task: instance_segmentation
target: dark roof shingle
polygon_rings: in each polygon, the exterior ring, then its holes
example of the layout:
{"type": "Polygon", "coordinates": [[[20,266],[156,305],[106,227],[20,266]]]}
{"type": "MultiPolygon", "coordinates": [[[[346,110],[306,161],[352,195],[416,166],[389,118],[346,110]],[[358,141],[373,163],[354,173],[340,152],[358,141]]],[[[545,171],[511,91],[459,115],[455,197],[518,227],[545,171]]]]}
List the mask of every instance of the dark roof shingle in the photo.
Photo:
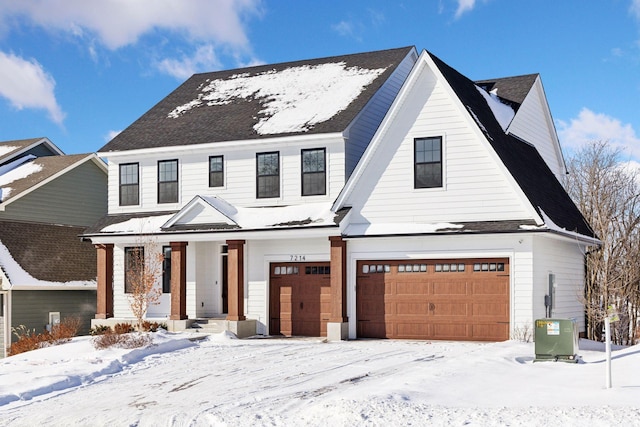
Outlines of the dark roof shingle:
{"type": "Polygon", "coordinates": [[[263,113],[265,99],[253,96],[243,97],[232,97],[216,105],[189,109],[191,110],[174,118],[167,117],[176,107],[185,105],[202,96],[202,88],[214,81],[228,81],[239,76],[255,76],[267,73],[274,73],[298,67],[312,67],[324,64],[344,63],[344,67],[355,67],[368,70],[385,69],[375,79],[365,86],[356,98],[351,101],[347,107],[333,115],[330,119],[315,124],[303,133],[310,134],[341,132],[345,130],[352,121],[408,54],[413,51],[413,46],[380,51],[252,67],[199,74],[196,73],[98,151],[104,152],[208,143],[226,141],[257,139],[267,137],[293,135],[301,132],[287,132],[265,135],[259,134],[254,128],[263,113]]]}
{"type": "MultiPolygon", "coordinates": [[[[66,226],[14,221],[0,221],[0,242],[6,247],[13,258],[26,272],[36,279],[45,281],[60,282],[96,280],[96,252],[91,243],[81,241],[79,236],[83,231],[83,227],[66,226]]],[[[24,283],[11,283],[15,285],[24,285],[24,283]]],[[[10,274],[8,280],[12,280],[10,274]]]]}

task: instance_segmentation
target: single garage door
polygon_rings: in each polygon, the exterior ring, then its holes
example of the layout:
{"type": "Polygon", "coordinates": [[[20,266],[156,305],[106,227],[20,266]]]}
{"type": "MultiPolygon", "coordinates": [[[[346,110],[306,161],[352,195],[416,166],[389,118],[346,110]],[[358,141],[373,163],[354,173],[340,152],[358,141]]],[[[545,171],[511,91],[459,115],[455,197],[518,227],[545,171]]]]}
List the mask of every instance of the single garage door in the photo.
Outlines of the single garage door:
{"type": "Polygon", "coordinates": [[[357,328],[358,337],[384,338],[500,341],[509,339],[509,268],[508,259],[450,259],[446,260],[390,261],[359,261],[356,286],[357,328]]]}
{"type": "Polygon", "coordinates": [[[330,263],[271,263],[270,268],[270,326],[269,331],[270,335],[303,336],[326,336],[326,325],[330,315],[330,263]]]}

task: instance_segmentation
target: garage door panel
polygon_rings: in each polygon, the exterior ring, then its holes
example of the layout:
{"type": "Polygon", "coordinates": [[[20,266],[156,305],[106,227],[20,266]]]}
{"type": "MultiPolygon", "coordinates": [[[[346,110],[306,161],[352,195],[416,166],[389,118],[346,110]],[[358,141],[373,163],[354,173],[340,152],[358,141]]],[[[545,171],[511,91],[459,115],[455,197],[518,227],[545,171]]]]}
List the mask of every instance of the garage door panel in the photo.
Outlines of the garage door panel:
{"type": "Polygon", "coordinates": [[[395,295],[399,296],[420,295],[426,295],[431,293],[430,287],[431,284],[427,282],[411,282],[397,281],[395,288],[395,295]]]}
{"type": "Polygon", "coordinates": [[[467,295],[468,291],[466,281],[452,280],[453,281],[441,282],[437,282],[433,284],[433,295],[467,295]]]}
{"type": "Polygon", "coordinates": [[[504,336],[508,337],[509,333],[509,327],[508,323],[504,324],[497,324],[493,323],[491,324],[476,324],[472,326],[472,334],[475,340],[479,340],[496,341],[504,340],[504,336]]]}
{"type": "Polygon", "coordinates": [[[429,310],[429,303],[414,303],[408,302],[410,303],[397,303],[395,306],[395,313],[403,313],[409,315],[422,315],[426,314],[429,310]]]}
{"type": "Polygon", "coordinates": [[[504,318],[509,316],[509,306],[506,304],[473,304],[473,316],[491,316],[497,318],[504,318]]]}
{"type": "Polygon", "coordinates": [[[494,341],[509,339],[509,268],[507,259],[454,259],[450,260],[427,260],[408,263],[401,261],[358,261],[358,272],[364,267],[368,271],[372,271],[374,265],[382,266],[381,273],[356,276],[356,314],[358,322],[357,332],[359,337],[377,337],[423,339],[488,340],[494,341]]]}
{"type": "Polygon", "coordinates": [[[504,279],[499,281],[494,281],[490,282],[486,281],[480,282],[476,282],[472,283],[472,293],[475,295],[479,295],[500,296],[504,295],[507,291],[508,287],[508,282],[504,284],[504,279]]]}

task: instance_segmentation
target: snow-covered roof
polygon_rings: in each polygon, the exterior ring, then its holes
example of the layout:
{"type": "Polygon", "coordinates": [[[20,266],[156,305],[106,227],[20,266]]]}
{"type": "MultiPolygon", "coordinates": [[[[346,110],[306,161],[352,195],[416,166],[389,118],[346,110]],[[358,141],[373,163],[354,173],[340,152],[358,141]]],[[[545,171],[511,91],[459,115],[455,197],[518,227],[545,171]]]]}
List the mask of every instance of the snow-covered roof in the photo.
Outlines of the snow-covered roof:
{"type": "Polygon", "coordinates": [[[234,229],[251,230],[282,229],[293,227],[303,227],[336,226],[342,216],[331,210],[331,203],[311,203],[298,205],[267,207],[237,207],[216,196],[197,196],[180,211],[176,213],[123,215],[107,217],[101,225],[96,226],[94,230],[87,230],[87,234],[97,233],[112,234],[151,234],[165,232],[191,230],[230,230],[234,229]]]}
{"type": "Polygon", "coordinates": [[[236,69],[194,75],[98,151],[105,152],[245,140],[302,134],[321,134],[343,132],[404,60],[416,51],[411,47],[236,69]]]}
{"type": "Polygon", "coordinates": [[[262,104],[262,108],[258,113],[259,121],[252,127],[259,135],[267,135],[300,132],[307,132],[318,123],[327,121],[344,109],[387,68],[369,69],[361,68],[356,66],[348,67],[345,62],[295,66],[279,71],[267,71],[255,74],[246,73],[234,75],[226,79],[216,79],[208,82],[198,93],[196,98],[176,107],[168,114],[168,118],[178,118],[196,108],[215,107],[231,103],[235,99],[247,100],[254,99],[262,104]]]}
{"type": "Polygon", "coordinates": [[[0,221],[0,269],[7,280],[2,280],[2,289],[96,289],[96,273],[95,250],[90,243],[81,241],[79,236],[83,231],[83,227],[78,227],[11,221],[0,221]]]}

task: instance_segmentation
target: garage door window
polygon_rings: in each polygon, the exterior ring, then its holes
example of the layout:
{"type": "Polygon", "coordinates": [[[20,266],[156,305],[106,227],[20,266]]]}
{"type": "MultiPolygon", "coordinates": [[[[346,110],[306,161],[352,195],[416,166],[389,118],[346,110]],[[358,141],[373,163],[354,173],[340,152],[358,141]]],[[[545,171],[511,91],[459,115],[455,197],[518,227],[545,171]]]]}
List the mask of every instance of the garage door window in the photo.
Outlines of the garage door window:
{"type": "Polygon", "coordinates": [[[295,266],[275,266],[274,269],[273,274],[276,275],[295,275],[299,274],[299,267],[295,266]]]}
{"type": "Polygon", "coordinates": [[[330,267],[328,266],[306,266],[305,269],[305,274],[322,275],[326,275],[330,274],[330,267]]]}
{"type": "Polygon", "coordinates": [[[504,272],[505,270],[505,264],[503,263],[475,263],[473,268],[474,272],[504,272]]]}
{"type": "Polygon", "coordinates": [[[465,270],[465,264],[461,263],[457,263],[443,264],[437,263],[439,264],[435,264],[435,271],[436,273],[443,272],[464,272],[465,270]]]}
{"type": "Polygon", "coordinates": [[[379,273],[386,273],[390,272],[390,265],[386,264],[387,265],[380,264],[368,265],[370,264],[365,264],[363,265],[362,266],[362,271],[364,274],[379,273]]]}

